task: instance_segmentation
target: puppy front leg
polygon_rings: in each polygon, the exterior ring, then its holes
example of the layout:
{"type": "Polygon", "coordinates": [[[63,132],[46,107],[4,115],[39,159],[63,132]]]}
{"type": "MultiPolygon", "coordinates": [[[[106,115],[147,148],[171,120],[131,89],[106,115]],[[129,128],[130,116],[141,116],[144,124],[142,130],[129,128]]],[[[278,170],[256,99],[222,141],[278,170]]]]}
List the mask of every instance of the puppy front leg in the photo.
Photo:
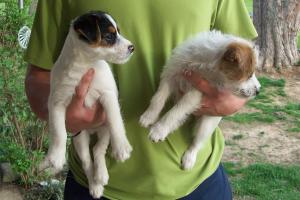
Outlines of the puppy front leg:
{"type": "Polygon", "coordinates": [[[132,150],[132,148],[128,141],[125,133],[125,129],[122,118],[119,105],[118,99],[116,94],[112,92],[104,92],[103,94],[102,92],[100,99],[100,103],[102,104],[107,116],[107,124],[109,128],[109,132],[111,133],[111,138],[112,154],[115,159],[119,161],[124,161],[130,157],[130,154],[132,150]]]}
{"type": "Polygon", "coordinates": [[[50,140],[49,147],[47,155],[40,165],[38,169],[43,170],[47,168],[52,168],[52,173],[56,173],[62,170],[65,163],[66,144],[67,140],[67,134],[65,124],[65,107],[62,105],[57,105],[53,106],[49,106],[49,138],[50,140]]]}
{"type": "Polygon", "coordinates": [[[195,129],[195,135],[192,143],[184,154],[182,158],[182,167],[185,171],[186,170],[192,169],[196,161],[198,152],[204,145],[207,140],[212,134],[222,118],[223,117],[213,116],[208,116],[204,115],[197,121],[195,129]]]}
{"type": "Polygon", "coordinates": [[[154,124],[150,131],[149,138],[153,141],[155,142],[162,141],[167,137],[169,133],[175,130],[185,121],[188,116],[196,110],[198,109],[200,101],[201,101],[202,95],[198,90],[194,89],[192,89],[192,90],[183,95],[181,99],[164,115],[161,120],[154,124]]]}
{"type": "Polygon", "coordinates": [[[140,123],[142,126],[147,127],[152,124],[156,121],[167,100],[171,93],[171,89],[170,84],[168,80],[162,80],[157,91],[151,100],[150,106],[147,109],[140,118],[140,123]]]}

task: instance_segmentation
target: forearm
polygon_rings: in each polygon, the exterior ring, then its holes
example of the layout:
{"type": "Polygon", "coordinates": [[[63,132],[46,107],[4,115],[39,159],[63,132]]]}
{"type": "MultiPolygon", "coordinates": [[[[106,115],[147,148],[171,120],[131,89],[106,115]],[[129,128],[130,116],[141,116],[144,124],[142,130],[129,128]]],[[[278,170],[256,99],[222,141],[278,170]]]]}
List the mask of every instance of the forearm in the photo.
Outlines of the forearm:
{"type": "MultiPolygon", "coordinates": [[[[94,71],[89,70],[82,78],[79,85],[75,89],[76,93],[73,97],[66,111],[66,128],[71,132],[75,133],[81,130],[89,128],[94,127],[105,122],[106,118],[105,114],[101,105],[96,104],[91,108],[86,108],[84,105],[84,100],[91,82],[94,76],[94,71]]],[[[37,116],[39,118],[43,120],[48,120],[48,110],[47,105],[48,99],[50,92],[50,71],[37,67],[33,65],[29,65],[25,80],[25,89],[26,93],[30,106],[32,110],[37,116]]]]}
{"type": "Polygon", "coordinates": [[[50,91],[50,71],[46,70],[43,69],[33,65],[29,64],[27,71],[27,73],[25,79],[25,90],[31,109],[37,116],[39,118],[43,120],[48,120],[48,113],[47,104],[48,98],[50,91]]]}

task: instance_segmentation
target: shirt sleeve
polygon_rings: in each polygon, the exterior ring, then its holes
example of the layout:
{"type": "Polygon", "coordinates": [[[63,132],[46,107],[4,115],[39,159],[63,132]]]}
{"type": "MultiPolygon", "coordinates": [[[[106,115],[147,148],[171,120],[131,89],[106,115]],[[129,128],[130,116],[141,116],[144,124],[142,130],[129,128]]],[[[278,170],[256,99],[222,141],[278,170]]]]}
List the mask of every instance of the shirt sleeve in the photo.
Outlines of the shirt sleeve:
{"type": "Polygon", "coordinates": [[[64,1],[58,0],[39,0],[32,29],[29,44],[26,52],[25,53],[24,60],[39,67],[46,69],[51,69],[60,52],[64,42],[66,36],[68,31],[69,23],[65,23],[67,19],[64,15],[65,10],[62,12],[64,1]]]}
{"type": "Polygon", "coordinates": [[[236,35],[245,38],[250,39],[254,39],[257,37],[257,33],[249,14],[245,4],[244,0],[219,0],[216,11],[213,18],[212,23],[212,29],[216,29],[221,31],[225,33],[236,35]]]}

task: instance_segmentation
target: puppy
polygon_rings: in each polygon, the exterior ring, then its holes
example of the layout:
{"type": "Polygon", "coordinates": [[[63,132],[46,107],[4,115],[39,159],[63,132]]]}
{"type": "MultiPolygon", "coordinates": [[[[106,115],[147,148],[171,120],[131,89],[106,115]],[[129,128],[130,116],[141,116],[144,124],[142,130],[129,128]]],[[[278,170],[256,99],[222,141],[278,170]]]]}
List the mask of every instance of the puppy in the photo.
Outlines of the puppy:
{"type": "Polygon", "coordinates": [[[48,168],[52,169],[53,173],[56,173],[62,169],[65,161],[67,135],[65,123],[65,119],[66,109],[75,93],[75,89],[82,77],[90,68],[94,68],[95,74],[84,103],[88,107],[92,107],[95,102],[99,102],[103,107],[107,117],[107,124],[88,130],[82,130],[80,134],[73,138],[76,151],[82,162],[82,166],[88,179],[89,185],[90,193],[94,198],[98,198],[102,195],[103,187],[108,181],[108,174],[105,162],[105,156],[108,145],[111,143],[113,157],[119,161],[123,161],[129,158],[132,149],[127,139],[118,101],[118,90],[113,75],[107,62],[119,64],[125,63],[130,57],[134,49],[132,43],[120,35],[119,30],[116,23],[111,16],[106,13],[99,11],[93,11],[78,17],[72,23],[64,45],[60,55],[55,63],[51,73],[51,89],[48,103],[49,117],[50,143],[48,152],[46,157],[40,166],[41,170],[48,168]],[[89,150],[90,135],[96,132],[98,139],[96,144],[93,148],[93,164],[89,150]]]}
{"type": "MultiPolygon", "coordinates": [[[[258,94],[260,85],[254,73],[257,61],[257,53],[252,43],[236,36],[223,34],[219,31],[203,32],[175,48],[162,73],[159,87],[152,99],[150,105],[140,119],[140,123],[145,127],[152,125],[149,136],[150,139],[155,142],[162,141],[173,131],[179,127],[186,119],[191,114],[199,108],[203,93],[192,87],[188,81],[181,76],[184,71],[187,72],[193,71],[198,72],[213,85],[220,90],[225,89],[232,91],[233,94],[245,98],[251,98],[258,94]],[[165,104],[168,98],[171,94],[175,94],[178,99],[176,103],[162,118],[158,120],[159,115],[165,104]]],[[[195,135],[192,143],[182,157],[182,168],[186,170],[191,169],[195,163],[198,151],[202,148],[221,120],[221,116],[210,116],[204,115],[196,121],[195,135]]]]}

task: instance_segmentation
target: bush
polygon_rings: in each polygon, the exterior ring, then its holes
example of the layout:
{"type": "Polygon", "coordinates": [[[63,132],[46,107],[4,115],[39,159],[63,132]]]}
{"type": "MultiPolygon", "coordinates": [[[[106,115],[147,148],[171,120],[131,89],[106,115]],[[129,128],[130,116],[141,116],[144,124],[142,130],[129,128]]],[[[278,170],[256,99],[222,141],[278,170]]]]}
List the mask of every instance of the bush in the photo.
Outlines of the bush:
{"type": "Polygon", "coordinates": [[[50,184],[46,186],[42,187],[41,186],[35,187],[31,189],[25,194],[24,199],[27,200],[62,200],[63,198],[64,185],[63,183],[60,183],[56,184],[50,184]]]}
{"type": "Polygon", "coordinates": [[[46,130],[46,126],[34,116],[29,107],[24,90],[24,79],[26,71],[26,64],[23,60],[23,56],[24,50],[19,47],[17,40],[17,35],[20,28],[25,25],[31,26],[34,17],[28,14],[30,2],[29,0],[24,1],[25,8],[21,10],[18,9],[17,1],[5,0],[0,3],[0,67],[0,87],[1,91],[0,100],[0,162],[7,162],[11,163],[13,169],[20,178],[20,183],[27,188],[34,183],[35,180],[38,180],[40,175],[37,170],[37,165],[43,155],[42,151],[46,142],[45,138],[46,130]]]}

